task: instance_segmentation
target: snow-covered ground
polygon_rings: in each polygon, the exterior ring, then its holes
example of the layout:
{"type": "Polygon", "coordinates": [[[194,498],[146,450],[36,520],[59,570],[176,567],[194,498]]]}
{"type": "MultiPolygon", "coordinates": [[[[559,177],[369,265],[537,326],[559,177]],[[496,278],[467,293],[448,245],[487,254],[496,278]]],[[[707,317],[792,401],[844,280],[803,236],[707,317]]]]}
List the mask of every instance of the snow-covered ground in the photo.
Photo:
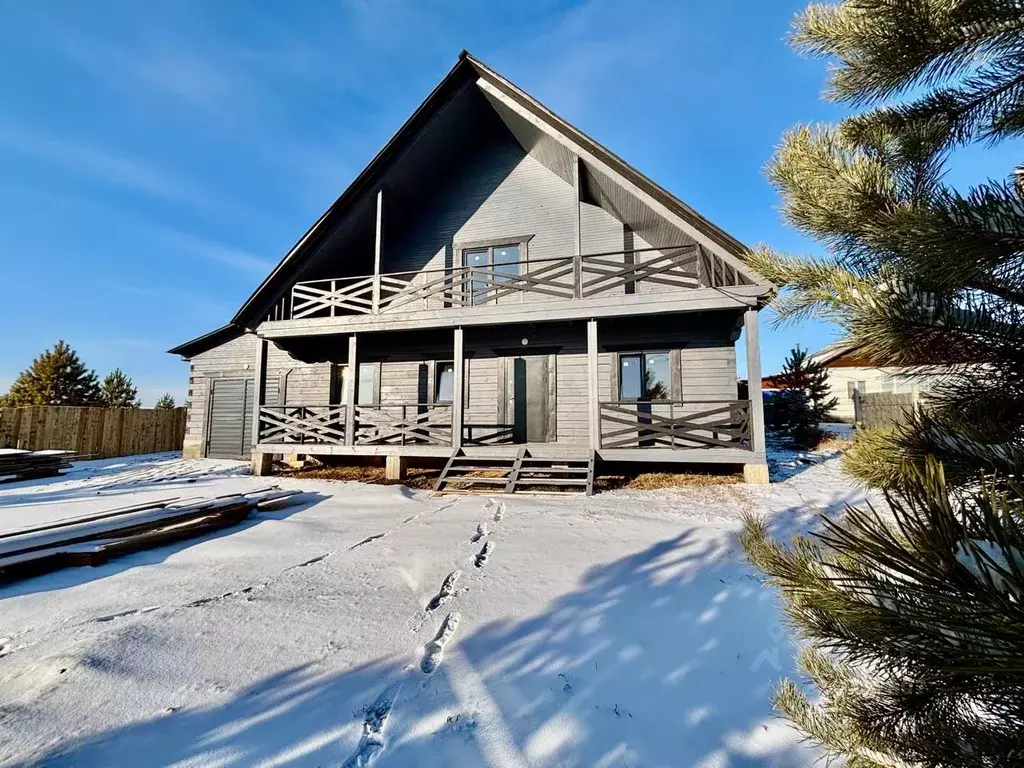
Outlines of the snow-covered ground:
{"type": "Polygon", "coordinates": [[[771,684],[792,671],[792,651],[771,592],[741,560],[735,538],[743,511],[770,514],[779,533],[803,529],[818,510],[833,510],[864,495],[839,474],[838,460],[803,459],[775,451],[771,456],[785,481],[771,486],[714,486],[654,492],[610,492],[591,497],[442,497],[391,487],[250,477],[241,463],[156,456],[80,464],[65,478],[0,486],[0,530],[173,496],[217,495],[275,484],[308,490],[299,505],[257,515],[234,529],[113,561],[99,568],[73,568],[0,588],[0,716],[0,764],[63,766],[359,766],[762,766],[810,766],[818,756],[786,725],[770,715],[771,684]],[[453,582],[450,597],[438,599],[444,581],[453,582]]]}

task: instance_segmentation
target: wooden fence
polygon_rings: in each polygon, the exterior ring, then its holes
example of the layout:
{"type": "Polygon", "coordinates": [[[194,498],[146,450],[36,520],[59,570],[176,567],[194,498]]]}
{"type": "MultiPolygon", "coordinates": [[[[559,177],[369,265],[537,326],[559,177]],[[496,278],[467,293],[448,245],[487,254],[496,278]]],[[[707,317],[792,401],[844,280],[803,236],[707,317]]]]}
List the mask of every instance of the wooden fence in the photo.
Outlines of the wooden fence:
{"type": "Polygon", "coordinates": [[[184,437],[186,418],[186,408],[160,409],[135,409],[57,406],[0,407],[0,447],[17,448],[28,450],[62,449],[76,451],[79,455],[101,458],[181,450],[184,437]]]}
{"type": "Polygon", "coordinates": [[[887,427],[905,421],[908,413],[912,412],[919,404],[924,404],[920,392],[915,391],[911,393],[856,393],[854,398],[855,414],[855,422],[860,428],[887,427]]]}

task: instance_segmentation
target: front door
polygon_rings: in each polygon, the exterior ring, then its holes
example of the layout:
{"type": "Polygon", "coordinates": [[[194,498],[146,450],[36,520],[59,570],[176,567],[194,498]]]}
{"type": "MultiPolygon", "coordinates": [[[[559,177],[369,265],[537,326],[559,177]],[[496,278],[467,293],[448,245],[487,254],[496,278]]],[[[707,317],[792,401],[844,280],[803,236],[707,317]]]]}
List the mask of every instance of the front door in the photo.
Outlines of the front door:
{"type": "Polygon", "coordinates": [[[527,443],[547,442],[554,439],[550,427],[553,404],[550,394],[549,355],[511,356],[505,359],[505,391],[507,395],[505,406],[505,423],[512,425],[512,442],[517,443],[527,443]]]}

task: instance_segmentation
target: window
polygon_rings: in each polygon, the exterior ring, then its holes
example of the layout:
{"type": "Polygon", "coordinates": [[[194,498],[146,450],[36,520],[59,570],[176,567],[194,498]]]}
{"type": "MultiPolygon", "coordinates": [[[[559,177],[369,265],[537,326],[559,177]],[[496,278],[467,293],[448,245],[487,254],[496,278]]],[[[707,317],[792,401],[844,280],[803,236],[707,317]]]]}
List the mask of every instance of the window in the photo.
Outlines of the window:
{"type": "Polygon", "coordinates": [[[490,299],[496,283],[501,283],[509,277],[520,274],[521,243],[507,244],[463,250],[463,264],[471,269],[469,287],[471,305],[484,304],[490,299]]]}
{"type": "MultiPolygon", "coordinates": [[[[377,375],[378,367],[376,363],[359,363],[359,378],[356,396],[356,404],[363,405],[374,404],[377,388],[377,375]]],[[[335,379],[333,386],[336,394],[335,402],[346,403],[350,384],[349,366],[345,364],[340,364],[335,367],[335,379]]]]}
{"type": "Polygon", "coordinates": [[[619,358],[619,400],[669,400],[671,395],[671,366],[669,353],[664,352],[623,354],[619,358]]]}
{"type": "Polygon", "coordinates": [[[857,384],[853,381],[847,381],[847,390],[849,400],[854,400],[857,392],[857,384]]]}
{"type": "Polygon", "coordinates": [[[434,400],[435,403],[449,403],[453,402],[454,390],[454,363],[450,361],[437,362],[435,373],[434,400]]]}

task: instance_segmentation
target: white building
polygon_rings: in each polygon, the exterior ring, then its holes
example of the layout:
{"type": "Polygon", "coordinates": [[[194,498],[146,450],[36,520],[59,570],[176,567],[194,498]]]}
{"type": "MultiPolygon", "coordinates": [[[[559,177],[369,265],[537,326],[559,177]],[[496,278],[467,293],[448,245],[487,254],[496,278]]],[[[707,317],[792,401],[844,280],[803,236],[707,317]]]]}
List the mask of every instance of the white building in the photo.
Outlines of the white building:
{"type": "Polygon", "coordinates": [[[813,361],[825,363],[831,392],[839,401],[834,413],[840,420],[852,422],[855,416],[854,393],[897,393],[928,392],[942,373],[923,371],[919,368],[895,366],[874,366],[860,353],[857,346],[848,341],[839,341],[825,347],[810,357],[813,361]]]}

